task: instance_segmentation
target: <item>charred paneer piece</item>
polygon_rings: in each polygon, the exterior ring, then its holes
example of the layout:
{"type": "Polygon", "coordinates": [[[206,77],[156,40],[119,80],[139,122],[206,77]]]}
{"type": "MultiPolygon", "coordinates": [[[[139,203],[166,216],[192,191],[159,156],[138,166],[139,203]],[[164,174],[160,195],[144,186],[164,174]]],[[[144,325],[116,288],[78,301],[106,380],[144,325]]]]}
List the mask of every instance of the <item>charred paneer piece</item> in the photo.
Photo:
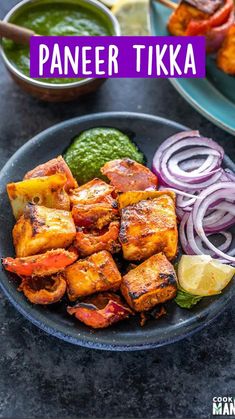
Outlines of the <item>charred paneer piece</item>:
{"type": "Polygon", "coordinates": [[[229,30],[227,34],[221,49],[219,51],[217,57],[217,64],[220,69],[226,73],[231,75],[234,76],[235,74],[235,25],[233,25],[229,30]]]}
{"type": "Polygon", "coordinates": [[[89,295],[99,291],[116,290],[119,288],[121,281],[121,275],[110,253],[106,251],[101,251],[86,258],[78,261],[69,267],[65,269],[64,274],[67,284],[68,297],[71,301],[75,301],[77,298],[89,295]]]}
{"type": "Polygon", "coordinates": [[[59,248],[66,248],[72,243],[76,235],[76,228],[71,213],[67,211],[47,208],[42,206],[28,204],[25,209],[23,214],[16,223],[13,229],[13,240],[17,257],[24,257],[42,253],[48,250],[59,248]]]}
{"type": "Polygon", "coordinates": [[[68,192],[69,190],[77,187],[78,186],[77,182],[73,176],[71,171],[67,164],[63,158],[62,156],[58,156],[58,157],[48,161],[36,167],[32,170],[26,173],[24,179],[28,179],[41,177],[48,176],[61,173],[65,175],[67,179],[65,186],[65,190],[68,192]]]}
{"type": "Polygon", "coordinates": [[[116,208],[117,205],[115,200],[112,196],[114,189],[113,187],[109,185],[101,179],[96,178],[91,181],[85,184],[80,187],[73,190],[70,196],[71,202],[74,205],[94,204],[99,203],[107,203],[116,208]]]}
{"type": "Polygon", "coordinates": [[[119,213],[118,208],[113,208],[109,203],[105,203],[86,204],[74,205],[72,209],[72,215],[74,220],[77,227],[82,227],[96,229],[100,230],[102,229],[111,222],[119,218],[119,213]]]}
{"type": "Polygon", "coordinates": [[[87,232],[83,231],[83,229],[79,229],[76,235],[76,238],[74,243],[79,253],[83,256],[88,256],[92,254],[103,250],[107,250],[111,253],[116,253],[121,250],[121,246],[118,238],[119,236],[119,231],[120,225],[118,221],[113,221],[103,230],[94,230],[87,232]]]}
{"type": "Polygon", "coordinates": [[[65,174],[59,173],[54,175],[27,179],[20,182],[13,183],[7,184],[7,190],[10,201],[15,218],[18,219],[22,214],[26,205],[29,203],[33,203],[47,207],[61,209],[69,211],[70,209],[70,200],[68,195],[64,189],[67,181],[65,174]]]}
{"type": "Polygon", "coordinates": [[[174,298],[177,291],[177,278],[173,266],[162,252],[152,256],[134,269],[129,271],[123,278],[121,286],[121,291],[128,304],[136,311],[140,312],[149,310],[158,304],[174,298]]]}
{"type": "Polygon", "coordinates": [[[128,158],[123,159],[118,159],[107,162],[101,169],[101,173],[106,176],[107,176],[115,190],[119,192],[135,191],[139,191],[149,189],[156,189],[158,182],[157,176],[153,174],[150,169],[135,161],[128,158]]]}
{"type": "Polygon", "coordinates": [[[186,2],[181,2],[174,12],[172,14],[169,19],[167,27],[171,35],[178,36],[182,36],[186,35],[186,33],[189,23],[193,20],[200,20],[198,21],[204,20],[210,17],[210,15],[191,5],[186,2]]]}
{"type": "Polygon", "coordinates": [[[133,192],[132,200],[130,198],[131,192],[127,193],[127,200],[123,194],[120,198],[121,206],[121,224],[119,238],[122,245],[123,255],[125,259],[134,261],[146,259],[152,255],[159,252],[164,252],[168,259],[172,259],[177,255],[178,235],[175,208],[175,197],[174,193],[167,191],[160,191],[150,192],[145,192],[133,192]],[[125,200],[129,205],[123,207],[125,200]],[[132,201],[133,204],[128,203],[132,201]]]}

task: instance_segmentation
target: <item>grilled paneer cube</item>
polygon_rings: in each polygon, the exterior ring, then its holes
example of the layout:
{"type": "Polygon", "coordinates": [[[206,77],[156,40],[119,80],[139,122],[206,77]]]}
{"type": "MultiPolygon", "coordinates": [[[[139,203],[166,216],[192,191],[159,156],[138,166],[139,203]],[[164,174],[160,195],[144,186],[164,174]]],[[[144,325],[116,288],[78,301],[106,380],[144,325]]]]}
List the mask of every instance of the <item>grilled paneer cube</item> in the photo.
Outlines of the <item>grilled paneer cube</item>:
{"type": "Polygon", "coordinates": [[[70,200],[68,195],[64,189],[67,179],[65,174],[60,173],[50,176],[41,177],[24,180],[20,182],[15,183],[11,183],[7,185],[7,190],[10,201],[15,218],[18,219],[23,213],[25,207],[28,203],[32,203],[45,206],[51,208],[55,208],[70,211],[70,200]]]}
{"type": "MultiPolygon", "coordinates": [[[[173,259],[176,255],[177,251],[178,237],[174,195],[172,192],[163,191],[159,192],[155,192],[156,198],[145,199],[125,207],[121,211],[121,223],[119,239],[122,245],[123,255],[126,260],[143,260],[156,253],[160,252],[164,252],[168,259],[173,259]]],[[[133,194],[138,194],[138,192],[133,192],[133,194]]]]}
{"type": "Polygon", "coordinates": [[[100,230],[105,226],[111,222],[119,218],[119,213],[117,208],[113,208],[109,203],[98,203],[94,204],[86,204],[74,205],[72,209],[72,215],[76,225],[78,227],[92,228],[92,229],[96,228],[100,230]]]}
{"type": "Polygon", "coordinates": [[[85,232],[81,229],[77,232],[75,242],[74,244],[79,252],[83,256],[88,256],[92,254],[103,250],[107,250],[111,253],[116,253],[121,250],[121,246],[118,239],[120,226],[119,222],[115,221],[110,223],[108,227],[101,231],[97,231],[93,230],[89,232],[85,232]]]}
{"type": "Polygon", "coordinates": [[[191,5],[185,2],[181,2],[180,4],[172,14],[169,19],[167,27],[171,35],[179,36],[183,36],[186,35],[187,30],[188,26],[191,21],[201,21],[207,19],[210,15],[191,5]]]}
{"type": "Polygon", "coordinates": [[[64,270],[64,276],[67,282],[67,287],[69,299],[73,301],[80,297],[86,296],[101,291],[112,290],[116,290],[119,288],[121,281],[121,275],[110,253],[106,251],[102,251],[92,255],[85,259],[76,262],[64,270]]]}
{"type": "Polygon", "coordinates": [[[156,189],[158,181],[157,177],[151,171],[151,170],[133,160],[127,158],[125,159],[118,159],[107,162],[101,169],[102,174],[106,175],[117,192],[135,191],[139,191],[149,189],[156,189]]]}
{"type": "Polygon", "coordinates": [[[24,257],[41,253],[51,249],[62,248],[68,247],[74,239],[76,235],[76,230],[72,216],[70,212],[61,210],[52,209],[41,206],[30,204],[28,204],[25,209],[23,214],[16,223],[13,229],[13,239],[17,257],[24,257]]]}
{"type": "Polygon", "coordinates": [[[70,198],[73,205],[103,203],[105,202],[111,204],[109,205],[114,205],[115,209],[116,202],[112,196],[113,191],[114,193],[114,188],[102,180],[95,178],[95,179],[72,191],[70,198]]]}
{"type": "Polygon", "coordinates": [[[158,254],[154,255],[134,269],[129,271],[123,278],[121,286],[121,292],[128,303],[134,310],[139,312],[148,310],[152,308],[157,304],[162,303],[175,297],[177,290],[177,278],[173,266],[162,252],[158,254]]]}
{"type": "Polygon", "coordinates": [[[235,74],[235,25],[233,25],[229,30],[227,34],[221,49],[219,51],[217,57],[217,64],[220,69],[226,73],[231,75],[234,76],[235,74]]]}
{"type": "Polygon", "coordinates": [[[26,173],[24,179],[28,179],[40,177],[53,175],[56,174],[61,173],[65,175],[67,179],[65,186],[65,189],[67,192],[71,189],[75,188],[78,186],[77,182],[73,176],[71,171],[67,164],[63,158],[62,156],[58,156],[58,157],[51,160],[34,168],[34,169],[26,173]]]}

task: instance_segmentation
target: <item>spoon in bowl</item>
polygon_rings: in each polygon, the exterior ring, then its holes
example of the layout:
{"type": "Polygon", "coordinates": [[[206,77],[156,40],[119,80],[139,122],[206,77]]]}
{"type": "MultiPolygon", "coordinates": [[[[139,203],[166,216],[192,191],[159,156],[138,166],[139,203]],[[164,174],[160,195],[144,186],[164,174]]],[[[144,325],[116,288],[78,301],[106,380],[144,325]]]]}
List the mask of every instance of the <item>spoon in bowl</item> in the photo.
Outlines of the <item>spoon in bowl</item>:
{"type": "Polygon", "coordinates": [[[15,42],[21,44],[29,44],[31,36],[35,36],[36,34],[35,32],[24,27],[19,26],[8,22],[0,21],[0,37],[4,37],[10,39],[15,42]]]}

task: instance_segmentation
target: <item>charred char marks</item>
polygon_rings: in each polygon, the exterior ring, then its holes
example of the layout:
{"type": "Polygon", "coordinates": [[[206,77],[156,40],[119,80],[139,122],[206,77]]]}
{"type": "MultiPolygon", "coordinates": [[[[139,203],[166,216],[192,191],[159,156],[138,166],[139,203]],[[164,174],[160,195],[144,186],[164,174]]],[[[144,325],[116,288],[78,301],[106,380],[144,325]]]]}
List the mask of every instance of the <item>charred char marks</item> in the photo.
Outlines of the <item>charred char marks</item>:
{"type": "Polygon", "coordinates": [[[144,292],[128,292],[128,293],[130,297],[130,298],[134,300],[139,298],[144,292]]]}
{"type": "Polygon", "coordinates": [[[45,223],[43,220],[39,220],[36,207],[34,204],[30,203],[29,203],[26,208],[24,213],[24,217],[26,220],[28,219],[32,228],[32,236],[35,236],[38,232],[40,227],[45,225],[45,223]]]}
{"type": "Polygon", "coordinates": [[[126,159],[123,159],[127,165],[129,167],[133,167],[131,166],[135,165],[135,161],[132,160],[128,158],[124,158],[126,159]]]}
{"type": "Polygon", "coordinates": [[[176,285],[177,281],[176,283],[176,278],[174,274],[170,274],[160,273],[158,277],[162,279],[166,281],[165,282],[161,284],[161,288],[168,287],[166,286],[172,285],[176,285]]]}
{"type": "Polygon", "coordinates": [[[111,205],[112,208],[114,209],[118,209],[118,205],[117,201],[113,201],[111,205]]]}
{"type": "Polygon", "coordinates": [[[124,223],[122,223],[120,227],[119,236],[120,242],[123,243],[121,244],[128,243],[128,239],[126,235],[126,224],[124,223]]]}

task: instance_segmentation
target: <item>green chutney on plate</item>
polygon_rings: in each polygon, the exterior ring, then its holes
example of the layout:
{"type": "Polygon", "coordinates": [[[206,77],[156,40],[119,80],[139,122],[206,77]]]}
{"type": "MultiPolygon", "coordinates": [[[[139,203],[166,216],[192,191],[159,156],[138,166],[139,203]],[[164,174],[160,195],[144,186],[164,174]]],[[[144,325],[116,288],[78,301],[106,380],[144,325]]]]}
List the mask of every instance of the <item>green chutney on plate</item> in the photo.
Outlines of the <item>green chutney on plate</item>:
{"type": "Polygon", "coordinates": [[[117,129],[109,127],[97,127],[84,131],[74,138],[73,142],[67,149],[64,155],[65,160],[79,184],[80,185],[85,183],[97,177],[106,180],[108,179],[101,174],[100,169],[105,163],[115,159],[129,158],[138,162],[144,165],[145,160],[145,156],[139,149],[135,143],[125,134],[117,129]]]}
{"type": "MultiPolygon", "coordinates": [[[[104,18],[89,7],[82,6],[75,2],[66,1],[62,2],[56,1],[46,2],[42,0],[34,3],[29,3],[28,7],[21,10],[17,14],[12,17],[10,22],[25,27],[34,31],[37,35],[54,36],[108,36],[112,35],[111,30],[104,18]]],[[[17,44],[12,41],[4,39],[3,44],[4,51],[7,57],[10,61],[20,72],[29,77],[30,58],[29,57],[29,46],[17,44]]],[[[42,79],[45,83],[62,84],[76,82],[80,79],[49,78],[51,79],[42,79]]]]}

